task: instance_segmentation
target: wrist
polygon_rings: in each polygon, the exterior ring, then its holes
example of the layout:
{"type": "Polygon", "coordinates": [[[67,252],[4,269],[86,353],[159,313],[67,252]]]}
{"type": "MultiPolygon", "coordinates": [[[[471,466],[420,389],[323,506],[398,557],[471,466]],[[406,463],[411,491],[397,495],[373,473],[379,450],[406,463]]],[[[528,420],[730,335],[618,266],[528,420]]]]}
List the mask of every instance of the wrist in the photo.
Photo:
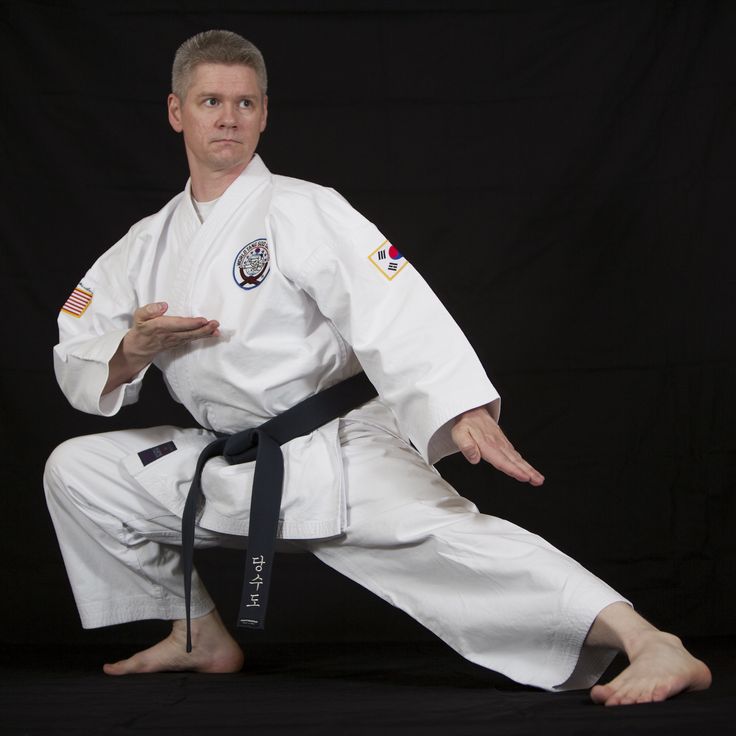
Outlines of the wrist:
{"type": "Polygon", "coordinates": [[[153,360],[154,354],[147,351],[141,346],[136,334],[135,329],[131,328],[125,335],[119,346],[118,353],[118,357],[121,363],[132,370],[132,375],[139,372],[153,360]]]}

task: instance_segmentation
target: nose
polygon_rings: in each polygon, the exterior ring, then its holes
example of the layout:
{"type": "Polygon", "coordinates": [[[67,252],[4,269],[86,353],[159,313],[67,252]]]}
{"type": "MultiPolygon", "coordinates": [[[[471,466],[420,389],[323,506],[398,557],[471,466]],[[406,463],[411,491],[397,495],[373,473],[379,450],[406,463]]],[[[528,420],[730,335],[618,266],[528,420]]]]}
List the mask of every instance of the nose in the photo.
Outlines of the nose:
{"type": "Polygon", "coordinates": [[[233,128],[237,127],[237,118],[234,105],[230,103],[227,103],[222,106],[222,110],[218,122],[218,128],[233,128]]]}

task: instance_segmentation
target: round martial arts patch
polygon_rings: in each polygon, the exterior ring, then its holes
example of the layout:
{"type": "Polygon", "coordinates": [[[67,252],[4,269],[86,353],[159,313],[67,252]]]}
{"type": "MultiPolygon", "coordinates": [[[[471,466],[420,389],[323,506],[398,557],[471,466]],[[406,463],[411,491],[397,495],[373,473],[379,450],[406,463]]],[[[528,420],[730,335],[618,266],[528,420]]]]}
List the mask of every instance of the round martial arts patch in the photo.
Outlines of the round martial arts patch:
{"type": "Polygon", "coordinates": [[[259,286],[266,278],[270,270],[270,257],[267,240],[263,238],[251,242],[245,246],[238,252],[233,265],[233,276],[236,283],[242,289],[249,290],[259,286]]]}

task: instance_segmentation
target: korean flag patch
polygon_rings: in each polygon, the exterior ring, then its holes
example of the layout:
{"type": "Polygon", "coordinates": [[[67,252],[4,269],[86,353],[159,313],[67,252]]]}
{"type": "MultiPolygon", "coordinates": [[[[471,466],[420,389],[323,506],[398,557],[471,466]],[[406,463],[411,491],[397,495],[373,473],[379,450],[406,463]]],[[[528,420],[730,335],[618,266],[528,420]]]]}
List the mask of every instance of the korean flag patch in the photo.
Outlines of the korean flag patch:
{"type": "Polygon", "coordinates": [[[386,240],[373,251],[369,257],[370,262],[376,267],[385,278],[392,280],[408,263],[397,248],[386,240]]]}

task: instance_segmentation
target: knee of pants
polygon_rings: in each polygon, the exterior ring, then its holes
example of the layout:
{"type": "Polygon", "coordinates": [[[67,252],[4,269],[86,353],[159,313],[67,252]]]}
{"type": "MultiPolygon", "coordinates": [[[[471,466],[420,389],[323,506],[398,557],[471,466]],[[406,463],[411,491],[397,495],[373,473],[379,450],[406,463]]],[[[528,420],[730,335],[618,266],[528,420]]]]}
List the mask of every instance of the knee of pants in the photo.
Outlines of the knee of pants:
{"type": "Polygon", "coordinates": [[[67,440],[55,448],[47,459],[44,470],[43,477],[43,484],[47,505],[52,504],[59,496],[63,492],[64,486],[62,479],[64,475],[64,469],[71,461],[73,454],[72,447],[75,440],[67,440]]]}
{"type": "Polygon", "coordinates": [[[46,461],[43,477],[43,483],[47,504],[63,503],[71,497],[68,491],[69,479],[74,475],[74,471],[89,463],[87,457],[89,453],[88,438],[83,436],[67,440],[55,448],[46,461]]]}

